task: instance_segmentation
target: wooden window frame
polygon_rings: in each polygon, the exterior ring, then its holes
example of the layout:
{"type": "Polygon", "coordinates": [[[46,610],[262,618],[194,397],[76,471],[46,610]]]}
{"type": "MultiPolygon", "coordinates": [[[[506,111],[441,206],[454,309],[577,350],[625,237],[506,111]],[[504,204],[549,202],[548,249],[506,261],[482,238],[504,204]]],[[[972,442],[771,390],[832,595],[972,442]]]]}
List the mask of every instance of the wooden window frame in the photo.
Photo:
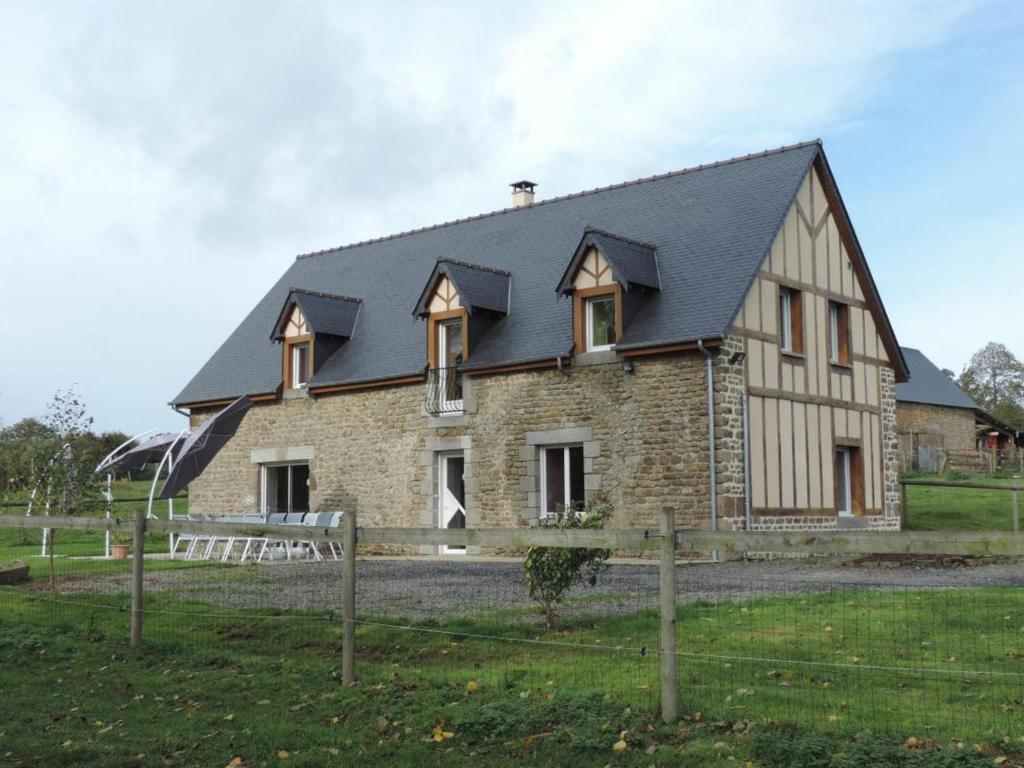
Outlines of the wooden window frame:
{"type": "Polygon", "coordinates": [[[782,284],[779,288],[779,350],[785,354],[801,356],[804,352],[803,291],[782,284]],[[788,318],[782,318],[782,297],[788,297],[788,318]],[[784,319],[788,319],[788,324],[784,323],[784,319]],[[788,346],[786,335],[788,328],[788,346]]]}
{"type": "MultiPolygon", "coordinates": [[[[610,285],[576,289],[573,293],[573,336],[575,348],[577,353],[593,351],[587,347],[588,330],[587,325],[587,311],[586,302],[593,298],[610,295],[614,296],[616,345],[622,337],[622,290],[618,282],[610,285]]],[[[614,349],[615,345],[610,348],[614,349]]]]}
{"type": "Polygon", "coordinates": [[[285,389],[298,389],[308,386],[308,382],[311,378],[314,370],[314,339],[312,333],[285,338],[283,347],[282,373],[285,389]],[[292,348],[301,344],[308,344],[309,349],[308,358],[307,383],[301,387],[296,387],[293,379],[292,348]]]}
{"type": "Polygon", "coordinates": [[[846,517],[861,517],[864,513],[864,481],[863,452],[860,444],[837,442],[833,449],[833,462],[835,462],[837,454],[841,451],[845,453],[848,463],[847,489],[849,497],[849,510],[844,514],[836,503],[836,515],[846,517]]]}
{"type": "Polygon", "coordinates": [[[460,319],[462,324],[462,334],[463,362],[467,360],[469,356],[468,313],[465,308],[457,309],[431,313],[428,318],[427,327],[427,345],[428,367],[435,369],[446,367],[439,363],[443,362],[439,359],[440,350],[438,344],[439,324],[447,320],[460,319]]]}
{"type": "Polygon", "coordinates": [[[828,306],[828,317],[829,360],[832,365],[851,366],[850,341],[850,308],[848,304],[830,300],[828,306]],[[835,322],[833,322],[833,311],[835,311],[835,322]]]}

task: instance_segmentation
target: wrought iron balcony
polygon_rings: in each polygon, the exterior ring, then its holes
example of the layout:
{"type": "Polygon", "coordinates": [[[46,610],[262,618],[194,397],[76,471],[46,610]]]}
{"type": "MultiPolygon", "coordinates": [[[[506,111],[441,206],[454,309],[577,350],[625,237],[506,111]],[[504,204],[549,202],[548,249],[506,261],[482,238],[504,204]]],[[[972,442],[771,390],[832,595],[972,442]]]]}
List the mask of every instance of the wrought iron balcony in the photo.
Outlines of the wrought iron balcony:
{"type": "Polygon", "coordinates": [[[428,369],[427,375],[425,405],[426,411],[432,415],[459,414],[463,412],[463,374],[461,368],[454,367],[428,369]]]}

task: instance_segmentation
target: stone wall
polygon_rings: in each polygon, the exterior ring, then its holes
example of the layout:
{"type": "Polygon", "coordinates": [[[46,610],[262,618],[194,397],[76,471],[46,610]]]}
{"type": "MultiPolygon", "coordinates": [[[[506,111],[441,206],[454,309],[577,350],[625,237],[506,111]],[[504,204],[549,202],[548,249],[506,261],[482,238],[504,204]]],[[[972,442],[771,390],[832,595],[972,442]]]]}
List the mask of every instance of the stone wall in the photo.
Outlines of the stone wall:
{"type": "MultiPolygon", "coordinates": [[[[587,496],[602,495],[613,507],[612,527],[657,528],[661,509],[674,506],[680,527],[707,527],[709,519],[706,395],[703,357],[696,353],[638,360],[632,374],[617,360],[573,367],[567,376],[555,370],[527,371],[466,379],[466,415],[434,418],[423,411],[423,384],[255,404],[234,437],[190,489],[190,509],[198,514],[258,513],[259,460],[269,455],[310,455],[310,500],[313,510],[354,510],[364,526],[435,526],[437,452],[457,449],[464,452],[468,525],[488,527],[528,526],[537,520],[539,491],[537,451],[548,439],[551,443],[579,442],[584,448],[587,496]]],[[[735,480],[734,417],[720,427],[720,443],[730,465],[724,487],[742,492],[742,474],[735,480]]]]}
{"type": "Polygon", "coordinates": [[[744,440],[743,399],[745,387],[744,359],[745,343],[743,338],[730,336],[723,343],[714,361],[715,417],[718,508],[719,518],[743,517],[745,494],[744,440]]]}
{"type": "MultiPolygon", "coordinates": [[[[907,402],[899,402],[896,406],[896,429],[902,441],[908,440],[911,433],[922,435],[941,437],[940,445],[947,450],[958,451],[976,451],[976,441],[975,418],[973,411],[965,408],[954,408],[907,402]]],[[[912,447],[904,444],[904,450],[912,447]]]]}
{"type": "Polygon", "coordinates": [[[899,530],[901,523],[901,497],[899,481],[899,446],[897,426],[897,405],[895,393],[895,370],[883,366],[880,370],[881,412],[881,433],[883,468],[884,518],[884,527],[891,530],[899,530]]]}

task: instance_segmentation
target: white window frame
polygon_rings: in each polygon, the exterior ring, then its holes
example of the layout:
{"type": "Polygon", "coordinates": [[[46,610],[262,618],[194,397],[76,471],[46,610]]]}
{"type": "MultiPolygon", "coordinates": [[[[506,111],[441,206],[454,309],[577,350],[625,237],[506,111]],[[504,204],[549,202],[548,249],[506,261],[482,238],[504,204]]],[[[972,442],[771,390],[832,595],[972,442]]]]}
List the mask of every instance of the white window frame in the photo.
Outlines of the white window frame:
{"type": "Polygon", "coordinates": [[[595,345],[593,335],[593,306],[596,301],[611,301],[613,310],[612,317],[613,326],[615,321],[615,296],[612,292],[608,294],[601,294],[584,299],[585,308],[586,336],[586,343],[587,351],[600,351],[609,350],[613,348],[615,344],[595,345]]]}
{"type": "Polygon", "coordinates": [[[300,342],[290,346],[291,356],[291,380],[292,388],[297,389],[305,388],[308,384],[308,363],[312,350],[310,342],[300,342]],[[302,370],[300,363],[301,357],[300,351],[303,347],[306,351],[306,359],[307,361],[306,370],[302,370]]]}
{"type": "Polygon", "coordinates": [[[839,460],[840,455],[842,457],[839,469],[844,478],[845,498],[841,500],[843,505],[837,509],[838,516],[849,517],[853,516],[852,501],[852,479],[851,452],[850,448],[843,446],[836,446],[834,453],[834,460],[839,460]]]}
{"type": "Polygon", "coordinates": [[[829,322],[829,360],[833,363],[839,363],[839,305],[835,302],[829,302],[828,314],[829,322]]]}
{"type": "MultiPolygon", "coordinates": [[[[440,391],[440,398],[444,413],[441,415],[457,415],[464,410],[464,399],[450,400],[446,400],[447,386],[447,378],[449,371],[447,364],[447,345],[449,329],[456,326],[453,321],[442,321],[437,322],[438,344],[438,371],[440,391]]],[[[458,329],[460,334],[462,333],[462,324],[466,319],[459,319],[458,329]]]]}
{"type": "Polygon", "coordinates": [[[571,449],[578,448],[582,449],[582,445],[578,443],[569,443],[554,445],[542,446],[540,450],[539,461],[540,487],[540,518],[545,518],[554,514],[554,510],[547,510],[547,466],[546,455],[549,450],[562,451],[563,455],[563,506],[566,500],[572,501],[571,496],[571,449]]]}
{"type": "Polygon", "coordinates": [[[792,312],[792,290],[782,287],[779,291],[779,339],[780,349],[785,352],[793,353],[792,312]]]}
{"type": "MultiPolygon", "coordinates": [[[[260,464],[260,509],[261,513],[265,519],[270,514],[268,506],[268,470],[284,467],[288,467],[287,478],[288,485],[287,496],[290,506],[292,502],[293,492],[294,473],[291,468],[298,466],[304,466],[309,468],[309,462],[305,461],[294,461],[290,462],[279,462],[260,464]]],[[[290,509],[286,512],[290,514],[294,511],[290,509]]]]}

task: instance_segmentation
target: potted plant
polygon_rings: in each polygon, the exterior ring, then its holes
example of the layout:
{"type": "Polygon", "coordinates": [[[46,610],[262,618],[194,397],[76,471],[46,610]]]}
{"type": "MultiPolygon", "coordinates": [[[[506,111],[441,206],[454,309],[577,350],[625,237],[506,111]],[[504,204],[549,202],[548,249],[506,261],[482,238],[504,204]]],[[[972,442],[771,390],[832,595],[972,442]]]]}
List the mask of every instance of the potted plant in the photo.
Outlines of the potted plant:
{"type": "Polygon", "coordinates": [[[129,550],[128,541],[128,536],[124,533],[118,532],[113,534],[113,538],[111,546],[111,558],[115,560],[123,560],[127,559],[129,550]]]}

